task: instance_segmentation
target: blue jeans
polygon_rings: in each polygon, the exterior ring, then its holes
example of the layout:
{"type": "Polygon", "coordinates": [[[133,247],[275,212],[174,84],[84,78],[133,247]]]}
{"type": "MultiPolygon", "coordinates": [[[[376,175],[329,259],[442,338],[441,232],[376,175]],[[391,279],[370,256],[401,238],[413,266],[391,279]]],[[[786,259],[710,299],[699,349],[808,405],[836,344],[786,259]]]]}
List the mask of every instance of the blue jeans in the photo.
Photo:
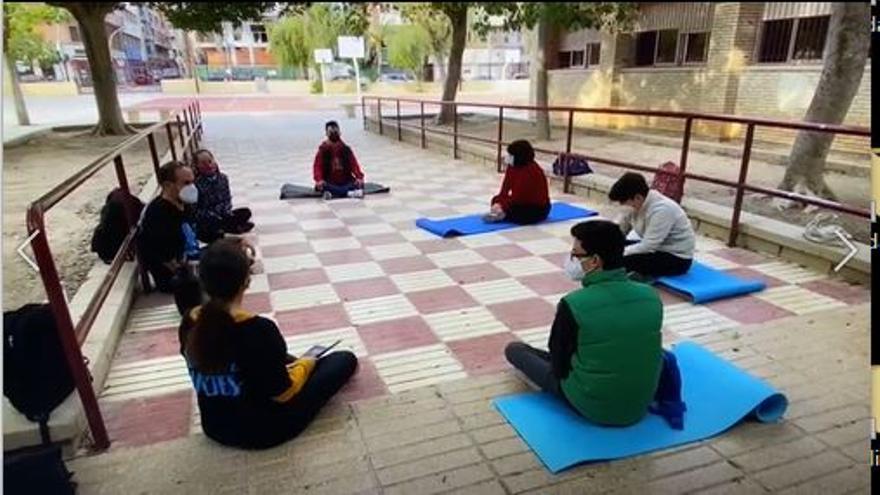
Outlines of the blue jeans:
{"type": "Polygon", "coordinates": [[[354,182],[350,182],[340,185],[333,184],[326,181],[323,186],[323,190],[331,193],[332,197],[337,198],[343,198],[347,197],[348,193],[353,190],[357,189],[354,182]]]}

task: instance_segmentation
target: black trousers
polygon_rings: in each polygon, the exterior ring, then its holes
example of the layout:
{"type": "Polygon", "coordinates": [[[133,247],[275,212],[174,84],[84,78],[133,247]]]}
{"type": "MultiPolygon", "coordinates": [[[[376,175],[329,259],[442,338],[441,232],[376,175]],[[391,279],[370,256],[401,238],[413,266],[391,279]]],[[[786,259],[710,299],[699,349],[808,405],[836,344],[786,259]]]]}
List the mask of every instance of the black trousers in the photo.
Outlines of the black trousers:
{"type": "Polygon", "coordinates": [[[628,272],[635,272],[641,275],[655,278],[663,276],[672,276],[684,274],[688,271],[692,263],[692,259],[684,259],[669,253],[661,252],[654,252],[652,253],[643,253],[628,255],[624,256],[623,262],[625,267],[628,272]]]}
{"type": "Polygon", "coordinates": [[[550,210],[550,205],[544,206],[520,205],[511,205],[505,212],[505,216],[504,220],[521,225],[534,224],[545,220],[549,214],[550,210]]]}
{"type": "Polygon", "coordinates": [[[560,382],[553,373],[550,353],[521,342],[512,342],[505,347],[505,356],[509,363],[524,374],[543,391],[548,392],[567,402],[561,390],[560,382]]]}
{"type": "Polygon", "coordinates": [[[225,216],[221,219],[203,220],[197,224],[197,232],[199,241],[209,244],[218,239],[223,237],[224,233],[243,233],[249,230],[253,227],[246,225],[252,216],[251,210],[247,208],[238,208],[232,210],[230,214],[225,216]]]}
{"type": "Polygon", "coordinates": [[[357,369],[357,357],[349,351],[337,351],[329,354],[318,360],[314,371],[298,394],[285,406],[283,414],[284,421],[279,427],[278,435],[267,447],[277,445],[287,441],[299,435],[314,419],[319,412],[326,404],[351,378],[357,369]]]}

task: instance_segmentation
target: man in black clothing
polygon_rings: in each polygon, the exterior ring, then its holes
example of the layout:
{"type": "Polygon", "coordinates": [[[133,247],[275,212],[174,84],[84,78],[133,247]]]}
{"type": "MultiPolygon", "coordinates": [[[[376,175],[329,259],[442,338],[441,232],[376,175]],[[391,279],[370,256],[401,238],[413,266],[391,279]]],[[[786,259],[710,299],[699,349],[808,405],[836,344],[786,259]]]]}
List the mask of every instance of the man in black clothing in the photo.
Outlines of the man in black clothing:
{"type": "Polygon", "coordinates": [[[138,238],[138,250],[142,261],[153,278],[159,292],[168,293],[174,292],[171,282],[176,272],[184,262],[185,239],[183,229],[186,219],[185,206],[195,204],[198,199],[198,191],[194,183],[194,173],[189,167],[177,160],[165,164],[159,169],[158,178],[162,191],[145,209],[138,238]]]}

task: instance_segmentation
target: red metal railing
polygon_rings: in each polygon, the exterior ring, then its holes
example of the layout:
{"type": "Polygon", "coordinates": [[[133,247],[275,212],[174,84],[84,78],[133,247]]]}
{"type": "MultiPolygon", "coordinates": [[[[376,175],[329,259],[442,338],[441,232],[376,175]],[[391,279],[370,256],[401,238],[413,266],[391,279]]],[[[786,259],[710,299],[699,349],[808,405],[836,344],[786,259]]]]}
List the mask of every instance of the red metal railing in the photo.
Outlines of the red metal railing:
{"type": "MultiPolygon", "coordinates": [[[[812,205],[865,218],[871,218],[870,210],[850,205],[782,190],[749,184],[747,179],[756,126],[785,129],[812,131],[870,138],[870,129],[865,127],[848,126],[754,118],[708,113],[624,109],[618,108],[589,108],[562,106],[543,107],[526,105],[510,105],[469,102],[455,102],[372,96],[363,96],[361,101],[364,129],[368,124],[366,109],[368,100],[375,100],[380,134],[384,133],[383,121],[391,120],[382,116],[382,101],[396,103],[395,121],[398,140],[402,140],[402,129],[407,128],[420,132],[421,147],[426,148],[426,132],[452,137],[454,158],[458,158],[459,138],[495,146],[498,171],[502,171],[501,151],[503,146],[510,143],[503,141],[504,109],[546,112],[567,112],[566,145],[564,150],[534,149],[538,152],[555,155],[565,153],[615,167],[651,173],[657,172],[656,165],[648,166],[637,163],[572,152],[574,117],[575,113],[637,116],[665,118],[684,120],[680,162],[679,190],[683,192],[685,178],[736,189],[728,245],[734,246],[739,232],[741,211],[745,192],[752,192],[812,205]],[[734,181],[688,172],[687,163],[694,120],[746,125],[746,132],[738,179],[734,181]],[[498,108],[497,139],[458,133],[458,107],[498,108]],[[441,106],[451,105],[453,109],[453,132],[425,127],[425,104],[441,106]],[[419,104],[420,126],[403,124],[400,109],[401,102],[419,104]]],[[[564,191],[569,192],[572,178],[566,175],[564,179],[564,191]]]]}
{"type": "MultiPolygon", "coordinates": [[[[62,200],[113,161],[120,189],[129,192],[129,186],[121,154],[146,138],[149,147],[154,172],[158,172],[160,164],[154,133],[165,127],[168,138],[168,145],[173,159],[177,159],[178,153],[173,135],[172,126],[177,126],[180,139],[180,155],[184,160],[195,151],[203,132],[200,107],[198,101],[192,101],[172,114],[170,118],[141,131],[100,157],[32,203],[28,208],[26,221],[32,249],[57,327],[65,357],[72,374],[78,394],[82,403],[96,449],[106,449],[110,442],[91,382],[91,377],[80,348],[84,342],[125,262],[132,258],[137,219],[132,211],[127,211],[129,232],[113,260],[108,271],[78,322],[74,325],[57,269],[48,242],[45,220],[45,214],[62,200]]],[[[146,273],[141,266],[142,280],[146,280],[146,273]]]]}

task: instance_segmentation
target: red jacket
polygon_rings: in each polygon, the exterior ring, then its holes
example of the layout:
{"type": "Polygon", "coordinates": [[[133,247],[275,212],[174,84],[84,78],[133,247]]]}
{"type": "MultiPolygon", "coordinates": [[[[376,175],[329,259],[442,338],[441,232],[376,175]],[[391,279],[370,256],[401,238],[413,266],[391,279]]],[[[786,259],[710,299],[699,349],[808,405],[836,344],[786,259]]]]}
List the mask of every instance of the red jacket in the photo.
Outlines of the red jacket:
{"type": "Polygon", "coordinates": [[[505,173],[500,193],[492,198],[491,204],[499,203],[506,212],[511,205],[545,206],[549,204],[548,182],[542,168],[534,161],[527,165],[519,167],[509,166],[505,173]]]}
{"type": "Polygon", "coordinates": [[[359,163],[350,147],[341,140],[335,143],[326,140],[320,145],[316,154],[313,165],[313,176],[316,183],[324,181],[332,184],[341,185],[358,180],[363,182],[364,174],[359,163]]]}

